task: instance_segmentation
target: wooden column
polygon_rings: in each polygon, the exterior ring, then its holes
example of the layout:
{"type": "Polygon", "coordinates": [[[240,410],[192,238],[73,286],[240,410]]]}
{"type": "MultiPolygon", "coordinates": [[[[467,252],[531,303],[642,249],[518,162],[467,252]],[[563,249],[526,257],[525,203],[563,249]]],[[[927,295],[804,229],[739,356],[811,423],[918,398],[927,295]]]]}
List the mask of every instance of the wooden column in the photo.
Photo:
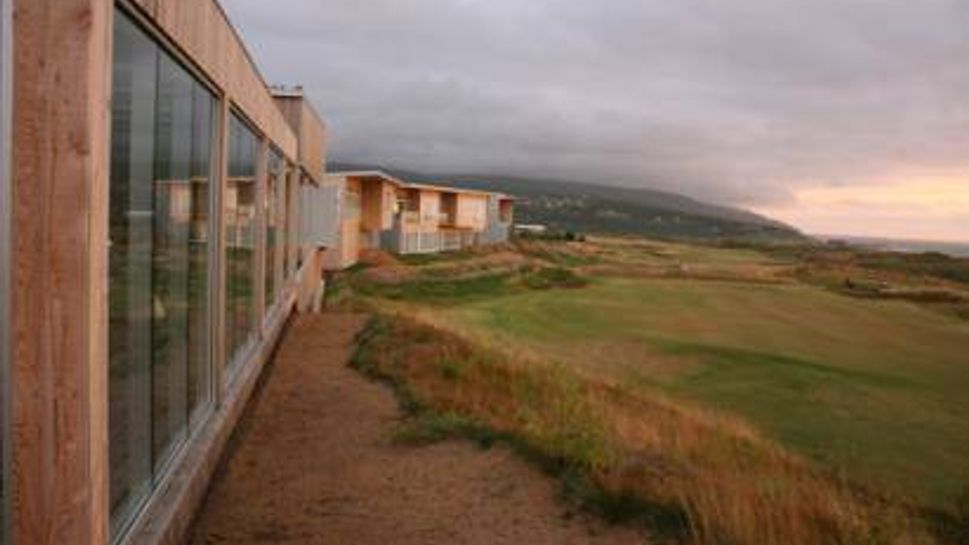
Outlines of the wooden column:
{"type": "Polygon", "coordinates": [[[8,476],[9,458],[9,405],[10,329],[10,254],[9,249],[11,232],[10,209],[10,166],[9,157],[11,149],[10,140],[12,39],[11,38],[11,0],[0,0],[0,447],[2,451],[0,469],[1,486],[3,490],[0,508],[3,522],[0,526],[0,543],[9,543],[9,480],[8,476]]]}
{"type": "Polygon", "coordinates": [[[12,190],[12,366],[11,379],[12,463],[12,537],[16,545],[102,545],[108,542],[107,341],[107,251],[112,0],[14,0],[14,90],[12,190]]]}

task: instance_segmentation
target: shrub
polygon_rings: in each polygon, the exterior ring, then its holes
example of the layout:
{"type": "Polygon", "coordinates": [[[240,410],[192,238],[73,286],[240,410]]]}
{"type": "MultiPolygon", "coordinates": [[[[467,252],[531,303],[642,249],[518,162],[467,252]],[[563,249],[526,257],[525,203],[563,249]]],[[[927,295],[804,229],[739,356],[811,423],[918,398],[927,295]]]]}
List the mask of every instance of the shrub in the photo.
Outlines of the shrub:
{"type": "Polygon", "coordinates": [[[357,287],[357,291],[364,295],[382,297],[395,300],[420,301],[435,303],[455,303],[471,299],[496,295],[505,291],[509,274],[501,273],[458,279],[422,279],[393,284],[388,284],[373,282],[360,283],[357,287]]]}

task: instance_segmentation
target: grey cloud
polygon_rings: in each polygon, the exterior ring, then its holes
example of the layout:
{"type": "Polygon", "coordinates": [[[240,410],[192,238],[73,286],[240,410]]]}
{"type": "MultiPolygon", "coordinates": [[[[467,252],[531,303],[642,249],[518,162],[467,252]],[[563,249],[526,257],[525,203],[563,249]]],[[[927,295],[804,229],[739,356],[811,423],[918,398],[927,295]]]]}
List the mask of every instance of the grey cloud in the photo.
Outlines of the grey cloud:
{"type": "Polygon", "coordinates": [[[969,3],[959,0],[626,0],[579,2],[568,0],[408,0],[313,1],[222,0],[271,82],[301,82],[333,128],[332,156],[339,160],[377,162],[421,170],[543,176],[670,189],[705,198],[759,206],[789,201],[797,187],[820,184],[872,183],[898,169],[969,172],[969,3]]]}

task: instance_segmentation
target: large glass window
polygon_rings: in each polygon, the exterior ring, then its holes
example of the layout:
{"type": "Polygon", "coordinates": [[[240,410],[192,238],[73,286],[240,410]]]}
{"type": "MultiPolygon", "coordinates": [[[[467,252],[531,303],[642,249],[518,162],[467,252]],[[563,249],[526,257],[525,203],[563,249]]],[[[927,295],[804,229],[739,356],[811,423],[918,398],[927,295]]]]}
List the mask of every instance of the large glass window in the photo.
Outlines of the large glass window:
{"type": "Polygon", "coordinates": [[[292,213],[296,172],[291,169],[287,174],[284,179],[282,191],[282,203],[285,222],[284,242],[285,246],[283,261],[283,273],[286,279],[291,279],[294,275],[296,270],[295,261],[296,257],[295,252],[295,230],[292,224],[293,213],[292,213]]]}
{"type": "Polygon", "coordinates": [[[283,281],[283,272],[285,249],[285,241],[283,237],[287,223],[285,213],[285,188],[286,164],[280,153],[273,148],[269,156],[267,183],[265,194],[265,221],[266,225],[265,244],[265,303],[266,309],[270,309],[276,304],[283,281]]]}
{"type": "Polygon", "coordinates": [[[226,318],[225,337],[228,368],[230,376],[255,339],[258,310],[256,304],[256,237],[256,161],[259,145],[257,136],[234,114],[230,120],[229,135],[229,177],[227,181],[225,199],[226,243],[226,318]]]}
{"type": "Polygon", "coordinates": [[[209,291],[211,146],[214,135],[215,99],[209,91],[160,48],[126,16],[119,12],[115,18],[110,199],[109,327],[110,403],[110,496],[115,529],[128,519],[152,487],[175,448],[187,437],[191,418],[210,403],[209,291]]]}
{"type": "MultiPolygon", "coordinates": [[[[313,208],[304,208],[303,195],[313,195],[313,186],[309,183],[309,179],[301,175],[299,168],[294,168],[291,175],[293,178],[295,187],[294,190],[296,202],[293,211],[292,226],[291,239],[296,248],[296,258],[294,274],[301,268],[306,257],[304,247],[307,242],[304,238],[304,233],[303,222],[311,219],[306,216],[318,214],[316,211],[310,212],[313,208]]],[[[305,206],[312,206],[309,202],[305,206]]]]}

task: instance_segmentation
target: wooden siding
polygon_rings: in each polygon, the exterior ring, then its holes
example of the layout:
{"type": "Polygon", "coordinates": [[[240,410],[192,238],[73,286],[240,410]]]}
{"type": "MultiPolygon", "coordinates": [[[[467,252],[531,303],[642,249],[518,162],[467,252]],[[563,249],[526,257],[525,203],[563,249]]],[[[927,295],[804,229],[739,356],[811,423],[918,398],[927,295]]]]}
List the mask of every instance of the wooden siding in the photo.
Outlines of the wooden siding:
{"type": "Polygon", "coordinates": [[[395,213],[397,210],[397,193],[395,188],[392,184],[384,183],[382,188],[383,194],[382,217],[381,230],[387,230],[392,229],[394,225],[395,213]]]}
{"type": "Polygon", "coordinates": [[[327,144],[328,140],[328,129],[322,118],[310,102],[304,99],[302,130],[300,134],[300,159],[303,166],[316,183],[322,183],[326,169],[327,144]]]}
{"type": "Polygon", "coordinates": [[[37,545],[100,545],[108,542],[107,445],[107,268],[109,99],[112,4],[111,0],[15,0],[14,127],[12,186],[12,308],[16,309],[11,321],[13,365],[11,372],[12,466],[11,481],[15,510],[11,530],[14,543],[37,545]]]}
{"type": "Polygon", "coordinates": [[[459,228],[470,229],[476,231],[483,231],[487,225],[487,213],[488,199],[487,195],[467,194],[457,194],[457,210],[454,222],[455,226],[459,228]]]}
{"type": "Polygon", "coordinates": [[[162,31],[207,78],[223,92],[225,96],[238,106],[266,137],[270,139],[289,160],[296,161],[298,154],[297,137],[276,105],[265,82],[222,9],[215,0],[130,0],[162,31]]]}
{"type": "Polygon", "coordinates": [[[301,167],[306,175],[316,184],[322,184],[325,174],[325,164],[327,133],[325,124],[311,104],[302,96],[277,95],[275,99],[277,106],[297,136],[299,142],[298,147],[298,157],[301,167]]]}
{"type": "Polygon", "coordinates": [[[440,212],[441,192],[426,190],[420,190],[419,203],[420,218],[419,219],[419,230],[426,232],[438,231],[440,224],[440,212]]]}
{"type": "MultiPolygon", "coordinates": [[[[11,187],[11,297],[10,352],[13,365],[9,376],[11,441],[9,487],[14,513],[10,521],[13,543],[36,545],[104,545],[109,542],[107,332],[110,101],[114,2],[110,0],[15,0],[14,112],[11,187]]],[[[221,160],[216,168],[225,180],[226,125],[230,101],[293,162],[299,153],[296,137],[215,0],[123,0],[146,26],[212,84],[222,100],[221,160]]],[[[293,279],[284,299],[284,312],[269,327],[263,342],[230,391],[215,390],[221,404],[197,440],[186,446],[186,455],[127,538],[129,543],[179,543],[203,494],[221,451],[269,354],[297,294],[312,294],[317,258],[312,256],[298,286],[293,279]]],[[[221,385],[224,328],[218,328],[213,339],[215,382],[221,385]]],[[[213,297],[213,319],[223,319],[224,285],[213,297]]],[[[221,235],[214,239],[222,256],[225,243],[221,235]]],[[[224,183],[212,195],[221,204],[224,183]]],[[[216,260],[223,267],[212,278],[224,277],[224,262],[216,260]]],[[[224,217],[219,213],[220,233],[224,233],[224,217]]]]}
{"type": "Polygon", "coordinates": [[[9,438],[9,368],[11,360],[10,345],[10,238],[11,234],[10,171],[11,132],[10,127],[11,104],[12,44],[11,30],[12,12],[11,0],[0,0],[0,461],[0,527],[0,543],[10,543],[9,528],[10,515],[9,488],[10,443],[9,438]]]}
{"type": "Polygon", "coordinates": [[[361,229],[369,231],[380,230],[382,227],[384,198],[383,187],[383,182],[378,179],[368,178],[360,179],[361,197],[361,229]]]}

